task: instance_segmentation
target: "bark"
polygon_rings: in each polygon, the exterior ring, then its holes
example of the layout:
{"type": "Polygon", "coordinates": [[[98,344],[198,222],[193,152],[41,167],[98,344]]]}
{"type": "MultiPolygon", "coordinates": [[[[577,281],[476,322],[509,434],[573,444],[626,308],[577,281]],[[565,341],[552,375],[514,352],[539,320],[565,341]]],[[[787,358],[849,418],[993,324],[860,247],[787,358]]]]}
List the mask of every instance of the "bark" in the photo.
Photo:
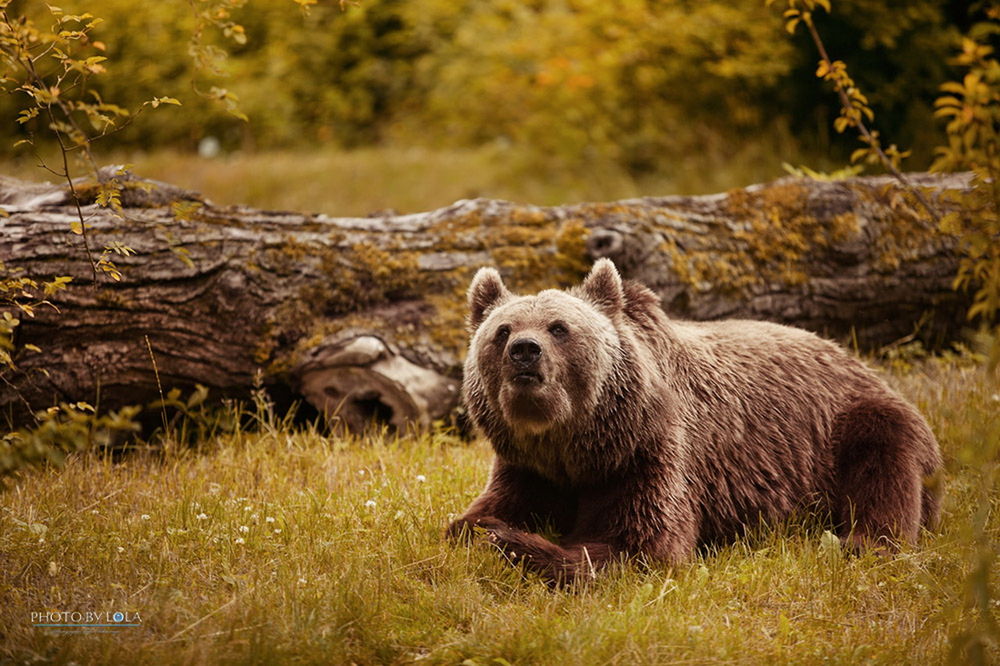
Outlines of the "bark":
{"type": "MultiPolygon", "coordinates": [[[[467,200],[427,213],[354,218],[216,206],[194,194],[160,183],[121,177],[122,215],[95,205],[96,186],[80,183],[92,255],[116,242],[135,250],[134,256],[112,256],[124,276],[118,283],[101,273],[96,282],[80,236],[69,232],[77,213],[64,187],[0,180],[0,258],[9,274],[45,279],[64,274],[74,281],[16,329],[17,369],[0,374],[0,409],[18,423],[32,412],[62,401],[99,401],[102,408],[147,403],[171,387],[209,386],[214,396],[244,397],[260,382],[284,398],[300,397],[354,430],[375,419],[400,428],[448,418],[457,406],[466,333],[464,291],[476,267],[497,265],[510,285],[525,292],[577,283],[595,258],[611,257],[625,276],[641,281],[659,293],[670,315],[701,320],[734,317],[774,320],[874,348],[914,334],[937,343],[957,335],[968,299],[950,288],[958,263],[955,238],[939,233],[907,195],[886,178],[861,178],[835,182],[788,179],[711,196],[650,198],[545,208],[492,200],[467,200]]],[[[968,175],[910,176],[943,211],[950,205],[943,194],[968,188],[968,175]]]]}

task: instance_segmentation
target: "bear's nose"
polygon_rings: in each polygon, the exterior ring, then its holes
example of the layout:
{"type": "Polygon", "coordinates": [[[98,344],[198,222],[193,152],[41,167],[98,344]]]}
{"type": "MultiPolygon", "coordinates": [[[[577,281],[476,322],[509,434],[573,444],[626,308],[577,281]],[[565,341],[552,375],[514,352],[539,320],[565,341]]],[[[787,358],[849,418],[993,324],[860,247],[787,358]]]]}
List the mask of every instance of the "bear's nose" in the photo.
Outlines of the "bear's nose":
{"type": "Polygon", "coordinates": [[[529,366],[535,364],[541,356],[542,349],[538,342],[529,338],[523,338],[514,341],[510,346],[508,354],[512,360],[519,365],[524,366],[529,366]]]}

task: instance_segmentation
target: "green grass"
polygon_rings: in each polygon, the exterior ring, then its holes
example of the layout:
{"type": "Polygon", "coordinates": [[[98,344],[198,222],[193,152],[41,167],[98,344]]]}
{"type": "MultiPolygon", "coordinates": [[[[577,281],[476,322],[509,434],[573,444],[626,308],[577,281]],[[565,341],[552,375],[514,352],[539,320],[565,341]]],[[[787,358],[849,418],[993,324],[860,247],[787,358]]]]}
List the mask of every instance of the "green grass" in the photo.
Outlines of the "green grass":
{"type": "MultiPolygon", "coordinates": [[[[680,159],[671,171],[634,178],[612,164],[587,163],[573,168],[557,163],[546,164],[534,156],[492,146],[475,149],[437,149],[395,146],[377,147],[346,151],[331,149],[237,153],[207,160],[186,152],[160,151],[149,153],[101,152],[96,156],[102,164],[132,164],[136,173],[198,191],[219,204],[243,204],[266,209],[320,212],[336,216],[365,215],[390,208],[402,213],[419,212],[449,205],[458,199],[480,197],[500,198],[551,206],[574,201],[604,201],[647,195],[714,193],[784,176],[781,154],[797,163],[802,161],[795,143],[778,135],[771,140],[749,139],[737,150],[728,145],[706,146],[705,152],[680,159]]],[[[0,163],[0,173],[32,180],[54,180],[53,176],[37,166],[37,161],[25,157],[0,163]]],[[[54,158],[48,158],[51,165],[60,163],[54,158]]],[[[87,173],[82,167],[73,173],[87,173]]]]}
{"type": "MultiPolygon", "coordinates": [[[[442,531],[451,516],[463,510],[484,484],[491,456],[485,443],[465,443],[443,432],[400,438],[335,439],[276,426],[219,437],[196,447],[134,453],[117,463],[95,454],[73,456],[63,470],[26,470],[0,497],[0,660],[90,663],[468,663],[472,664],[713,663],[939,663],[946,659],[952,637],[983,626],[982,616],[966,604],[978,543],[993,553],[1000,538],[997,473],[999,395],[982,369],[932,362],[891,380],[927,414],[945,450],[947,491],[943,530],[894,558],[846,557],[824,537],[822,525],[794,524],[766,529],[681,567],[616,565],[579,589],[556,591],[504,564],[489,546],[457,547],[443,542],[442,531]],[[142,626],[109,634],[51,634],[32,626],[32,611],[120,610],[140,613],[142,626]],[[973,517],[987,515],[978,536],[973,517]]],[[[996,598],[986,598],[984,613],[996,615],[996,598]]],[[[987,561],[995,580],[996,560],[987,561]]]]}

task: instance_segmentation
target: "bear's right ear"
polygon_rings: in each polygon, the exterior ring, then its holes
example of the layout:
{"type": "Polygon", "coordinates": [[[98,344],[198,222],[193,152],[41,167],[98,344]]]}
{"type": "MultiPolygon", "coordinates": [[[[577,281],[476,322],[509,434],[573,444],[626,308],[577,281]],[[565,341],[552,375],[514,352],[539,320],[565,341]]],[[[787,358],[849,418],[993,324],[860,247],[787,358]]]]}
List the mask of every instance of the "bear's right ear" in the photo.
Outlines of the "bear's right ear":
{"type": "Polygon", "coordinates": [[[612,261],[606,258],[600,258],[593,266],[590,272],[581,285],[582,292],[593,304],[610,317],[623,310],[625,302],[624,290],[621,277],[616,267],[612,261]]]}
{"type": "Polygon", "coordinates": [[[473,279],[468,291],[469,315],[468,324],[471,331],[477,329],[484,319],[486,314],[489,310],[507,300],[511,295],[503,283],[500,275],[496,269],[484,267],[479,269],[473,279]]]}

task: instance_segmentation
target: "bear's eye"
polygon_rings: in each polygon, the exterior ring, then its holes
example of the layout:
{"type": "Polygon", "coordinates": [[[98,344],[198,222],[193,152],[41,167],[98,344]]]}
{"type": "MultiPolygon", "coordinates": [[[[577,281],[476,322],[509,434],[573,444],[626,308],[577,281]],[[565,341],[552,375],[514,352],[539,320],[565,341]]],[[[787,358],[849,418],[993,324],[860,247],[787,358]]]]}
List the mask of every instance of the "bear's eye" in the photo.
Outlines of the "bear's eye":
{"type": "Polygon", "coordinates": [[[557,322],[550,325],[548,329],[550,334],[557,338],[563,338],[567,336],[569,332],[566,326],[559,322],[557,322]]]}
{"type": "Polygon", "coordinates": [[[496,333],[495,338],[495,343],[502,344],[506,342],[510,334],[511,330],[509,326],[505,325],[499,327],[496,333]]]}

